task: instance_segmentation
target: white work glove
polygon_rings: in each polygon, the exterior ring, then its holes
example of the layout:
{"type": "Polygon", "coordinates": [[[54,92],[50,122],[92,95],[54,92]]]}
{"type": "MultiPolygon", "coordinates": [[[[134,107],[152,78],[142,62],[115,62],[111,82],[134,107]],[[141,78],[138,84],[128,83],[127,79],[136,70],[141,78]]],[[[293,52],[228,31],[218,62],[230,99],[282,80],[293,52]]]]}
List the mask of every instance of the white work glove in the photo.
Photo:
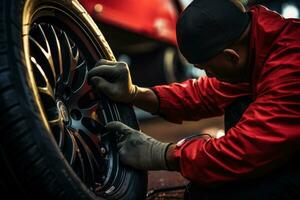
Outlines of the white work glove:
{"type": "Polygon", "coordinates": [[[89,83],[93,86],[94,90],[98,92],[102,92],[106,95],[112,100],[121,102],[126,103],[132,103],[137,94],[138,90],[137,86],[132,84],[132,82],[129,69],[126,63],[122,62],[116,62],[102,59],[97,62],[95,67],[89,71],[88,76],[89,83]]]}
{"type": "Polygon", "coordinates": [[[106,125],[107,130],[118,134],[119,140],[117,145],[121,162],[126,165],[131,166],[137,169],[144,170],[169,170],[166,162],[166,152],[170,143],[164,143],[160,142],[149,136],[139,131],[133,129],[120,122],[111,122],[106,125]]]}

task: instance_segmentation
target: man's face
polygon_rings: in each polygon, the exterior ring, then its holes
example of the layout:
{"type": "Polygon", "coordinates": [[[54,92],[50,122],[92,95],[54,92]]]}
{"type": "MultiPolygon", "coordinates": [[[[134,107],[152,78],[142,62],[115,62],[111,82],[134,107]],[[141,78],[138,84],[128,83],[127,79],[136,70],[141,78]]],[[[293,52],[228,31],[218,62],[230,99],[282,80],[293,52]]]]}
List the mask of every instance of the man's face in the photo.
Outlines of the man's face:
{"type": "Polygon", "coordinates": [[[247,72],[246,68],[245,63],[241,61],[238,57],[234,58],[233,58],[229,55],[223,52],[213,58],[209,60],[206,62],[198,64],[195,64],[195,67],[201,69],[205,70],[208,76],[211,77],[215,77],[219,80],[225,82],[233,83],[246,82],[247,80],[247,72]]]}

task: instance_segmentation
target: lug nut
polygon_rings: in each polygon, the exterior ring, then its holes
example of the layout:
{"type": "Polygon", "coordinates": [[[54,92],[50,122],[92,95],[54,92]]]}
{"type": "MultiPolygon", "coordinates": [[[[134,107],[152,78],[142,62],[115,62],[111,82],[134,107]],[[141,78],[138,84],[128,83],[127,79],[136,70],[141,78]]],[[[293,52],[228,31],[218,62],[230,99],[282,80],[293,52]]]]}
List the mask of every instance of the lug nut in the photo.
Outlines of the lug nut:
{"type": "Polygon", "coordinates": [[[104,155],[107,153],[106,149],[103,147],[101,147],[100,150],[101,154],[104,155]]]}

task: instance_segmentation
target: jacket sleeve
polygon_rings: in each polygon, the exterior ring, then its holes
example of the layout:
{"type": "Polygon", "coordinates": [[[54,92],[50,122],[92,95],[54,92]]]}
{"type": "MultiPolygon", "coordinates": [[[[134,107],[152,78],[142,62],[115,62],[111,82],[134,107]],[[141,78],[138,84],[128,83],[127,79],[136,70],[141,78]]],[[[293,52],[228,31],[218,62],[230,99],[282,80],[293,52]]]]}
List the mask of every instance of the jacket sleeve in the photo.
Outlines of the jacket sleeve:
{"type": "Polygon", "coordinates": [[[278,80],[273,81],[269,88],[265,88],[252,104],[248,107],[243,116],[236,126],[230,129],[224,137],[217,139],[211,139],[207,140],[199,139],[194,139],[177,145],[174,155],[179,161],[182,175],[188,179],[203,185],[212,185],[230,181],[253,178],[275,169],[284,164],[295,152],[299,150],[300,132],[300,125],[299,121],[300,111],[300,92],[299,94],[300,83],[300,79],[287,79],[283,81],[278,80]]]}
{"type": "Polygon", "coordinates": [[[195,79],[188,80],[182,83],[175,83],[168,85],[158,86],[151,88],[155,93],[158,97],[160,104],[159,109],[157,114],[163,117],[167,120],[176,123],[181,123],[185,120],[201,120],[199,119],[222,115],[224,111],[224,108],[237,98],[242,96],[246,96],[251,94],[249,84],[232,84],[221,82],[214,78],[202,77],[197,80],[195,79]]]}

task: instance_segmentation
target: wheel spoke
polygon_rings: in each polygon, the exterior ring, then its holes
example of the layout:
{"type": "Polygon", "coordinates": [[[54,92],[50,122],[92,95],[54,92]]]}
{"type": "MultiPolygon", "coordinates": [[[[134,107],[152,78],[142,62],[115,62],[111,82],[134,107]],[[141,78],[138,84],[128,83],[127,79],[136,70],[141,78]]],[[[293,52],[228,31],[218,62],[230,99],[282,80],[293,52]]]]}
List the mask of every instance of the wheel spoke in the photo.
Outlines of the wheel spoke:
{"type": "Polygon", "coordinates": [[[32,60],[33,65],[37,70],[38,71],[40,76],[38,77],[42,77],[42,81],[43,81],[45,85],[44,87],[40,86],[38,86],[39,92],[41,92],[50,96],[54,98],[54,93],[51,86],[50,87],[49,81],[44,71],[41,66],[37,63],[34,57],[31,57],[31,62],[32,60]]]}
{"type": "Polygon", "coordinates": [[[93,102],[93,105],[91,101],[90,105],[91,104],[88,108],[79,108],[79,110],[82,114],[83,117],[90,118],[94,119],[95,121],[99,121],[97,114],[98,106],[98,102],[93,102]]]}
{"type": "Polygon", "coordinates": [[[103,154],[101,152],[101,147],[100,149],[101,143],[101,141],[94,135],[92,138],[88,136],[88,135],[81,131],[79,131],[79,133],[81,137],[82,138],[93,153],[93,160],[96,162],[97,168],[98,169],[103,171],[104,169],[104,163],[105,165],[103,158],[104,160],[103,154]]]}
{"type": "Polygon", "coordinates": [[[44,42],[46,49],[32,36],[30,36],[31,43],[33,48],[36,49],[36,53],[40,53],[41,54],[45,57],[47,61],[48,67],[50,67],[50,70],[53,77],[55,83],[57,80],[57,75],[55,70],[55,66],[53,60],[53,56],[52,56],[50,47],[48,39],[42,26],[40,24],[38,25],[37,26],[37,30],[36,28],[37,33],[35,33],[40,35],[36,36],[41,39],[44,42]]]}
{"type": "Polygon", "coordinates": [[[38,25],[38,27],[40,31],[41,35],[43,38],[46,44],[47,48],[47,56],[48,54],[47,58],[49,63],[50,69],[51,67],[52,74],[54,78],[55,81],[57,81],[57,75],[56,73],[54,64],[53,59],[51,52],[51,51],[48,39],[46,36],[42,26],[40,25],[38,25]]]}
{"type": "Polygon", "coordinates": [[[65,83],[67,86],[71,86],[73,79],[74,74],[76,69],[79,58],[79,52],[77,48],[75,50],[75,46],[72,50],[72,47],[71,42],[65,32],[63,32],[62,35],[62,43],[65,49],[64,50],[64,58],[63,60],[65,68],[64,71],[68,73],[64,74],[64,79],[65,83]]]}
{"type": "Polygon", "coordinates": [[[49,124],[53,133],[54,137],[55,138],[58,145],[61,150],[64,146],[65,140],[66,135],[65,137],[64,127],[63,123],[61,119],[54,119],[56,120],[52,120],[48,121],[49,124]]]}
{"type": "Polygon", "coordinates": [[[74,94],[76,94],[83,86],[86,82],[88,72],[87,67],[84,63],[79,67],[77,67],[74,69],[73,78],[71,85],[71,89],[74,94]]]}
{"type": "Polygon", "coordinates": [[[32,37],[30,37],[30,41],[33,42],[30,44],[34,44],[37,49],[38,47],[38,49],[47,60],[49,60],[50,57],[50,53],[45,50],[37,40],[32,37]]]}
{"type": "Polygon", "coordinates": [[[49,120],[48,123],[53,126],[58,125],[59,126],[60,125],[62,120],[61,120],[60,116],[59,118],[53,120],[49,120]]]}
{"type": "Polygon", "coordinates": [[[63,74],[63,73],[62,54],[60,40],[59,42],[58,36],[56,32],[56,31],[52,25],[50,25],[49,28],[50,29],[48,33],[49,40],[52,41],[50,46],[52,58],[54,65],[54,69],[59,72],[55,72],[60,76],[64,75],[63,74]]]}
{"type": "Polygon", "coordinates": [[[82,67],[86,67],[86,62],[84,60],[75,68],[76,70],[81,68],[82,67]]]}
{"type": "Polygon", "coordinates": [[[84,166],[86,173],[86,177],[85,179],[87,184],[91,185],[94,181],[94,170],[95,172],[94,166],[92,161],[93,159],[93,155],[91,151],[87,145],[81,137],[77,131],[74,135],[75,137],[79,148],[84,162],[84,166]]]}
{"type": "Polygon", "coordinates": [[[58,142],[57,142],[60,149],[62,149],[64,147],[65,137],[64,129],[60,129],[59,133],[59,137],[58,142]]]}
{"type": "Polygon", "coordinates": [[[38,90],[39,92],[50,96],[53,97],[53,92],[51,88],[49,87],[38,87],[38,90]]]}
{"type": "Polygon", "coordinates": [[[78,149],[76,152],[77,156],[75,161],[72,166],[74,170],[80,178],[81,178],[83,182],[86,182],[86,171],[84,161],[80,150],[78,149]]]}
{"type": "Polygon", "coordinates": [[[88,109],[96,104],[97,100],[94,94],[91,89],[91,88],[85,80],[84,82],[80,89],[74,92],[73,95],[72,99],[70,99],[73,103],[74,106],[80,109],[88,109]]]}
{"type": "Polygon", "coordinates": [[[77,153],[76,155],[77,148],[78,150],[77,144],[72,132],[70,130],[66,129],[65,130],[65,137],[66,135],[65,142],[63,152],[66,158],[66,159],[71,166],[73,165],[76,158],[77,153]]]}
{"type": "Polygon", "coordinates": [[[63,130],[64,126],[63,120],[61,115],[59,114],[57,117],[57,118],[50,120],[48,120],[49,125],[52,126],[57,126],[61,129],[63,130]]]}

